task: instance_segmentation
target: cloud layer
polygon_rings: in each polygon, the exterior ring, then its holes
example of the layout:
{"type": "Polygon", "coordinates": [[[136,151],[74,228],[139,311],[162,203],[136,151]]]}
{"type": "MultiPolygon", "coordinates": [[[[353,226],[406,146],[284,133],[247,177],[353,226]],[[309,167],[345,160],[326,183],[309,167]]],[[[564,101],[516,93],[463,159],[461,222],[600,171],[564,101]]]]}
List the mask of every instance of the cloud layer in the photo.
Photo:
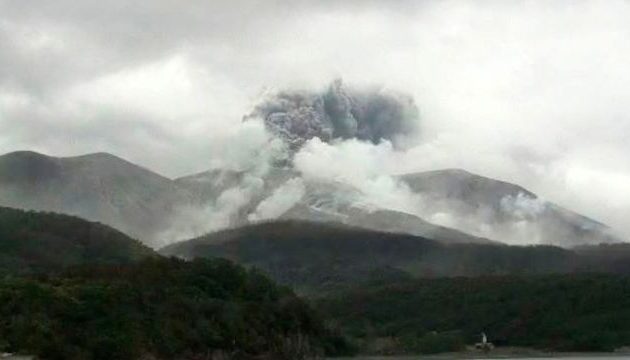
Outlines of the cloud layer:
{"type": "Polygon", "coordinates": [[[412,95],[421,112],[417,146],[392,156],[390,164],[376,163],[379,174],[457,167],[518,183],[553,201],[610,224],[629,237],[630,191],[630,76],[630,2],[621,0],[532,2],[396,1],[296,1],[290,7],[278,1],[187,1],[158,0],[149,2],[62,0],[44,3],[16,0],[0,1],[0,152],[31,148],[57,156],[107,150],[174,177],[246,157],[238,148],[257,135],[250,129],[241,130],[243,117],[267,87],[320,89],[337,76],[358,87],[381,83],[384,91],[398,90],[412,95]]]}

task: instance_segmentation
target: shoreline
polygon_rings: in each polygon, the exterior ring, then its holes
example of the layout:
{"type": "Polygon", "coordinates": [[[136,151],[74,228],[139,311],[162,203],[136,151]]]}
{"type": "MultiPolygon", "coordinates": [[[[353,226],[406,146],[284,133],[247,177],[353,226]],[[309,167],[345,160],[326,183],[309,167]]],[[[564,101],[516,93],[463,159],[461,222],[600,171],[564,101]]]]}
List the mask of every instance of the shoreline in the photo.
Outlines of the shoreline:
{"type": "Polygon", "coordinates": [[[560,358],[567,359],[600,358],[604,359],[611,358],[630,358],[630,351],[627,350],[610,352],[550,352],[528,348],[508,347],[496,349],[488,353],[484,353],[472,350],[434,354],[400,355],[358,355],[354,357],[344,357],[326,358],[330,360],[348,360],[352,359],[359,360],[435,360],[458,359],[549,359],[560,358]]]}

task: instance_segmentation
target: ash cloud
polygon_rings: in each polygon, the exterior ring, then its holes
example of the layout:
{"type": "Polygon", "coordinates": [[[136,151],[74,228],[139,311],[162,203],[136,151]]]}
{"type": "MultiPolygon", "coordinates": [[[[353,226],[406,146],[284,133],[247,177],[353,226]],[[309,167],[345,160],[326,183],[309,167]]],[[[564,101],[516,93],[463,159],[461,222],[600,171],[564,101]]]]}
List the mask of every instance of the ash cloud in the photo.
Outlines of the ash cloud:
{"type": "Polygon", "coordinates": [[[317,138],[325,142],[330,142],[334,140],[356,139],[377,144],[384,140],[389,141],[397,148],[404,148],[408,142],[410,137],[416,134],[419,115],[418,108],[411,96],[375,88],[363,90],[355,89],[344,85],[341,79],[336,79],[325,90],[317,92],[304,90],[280,91],[268,94],[257,104],[249,115],[245,116],[243,120],[261,119],[269,131],[287,142],[292,150],[300,149],[309,139],[317,138]]]}

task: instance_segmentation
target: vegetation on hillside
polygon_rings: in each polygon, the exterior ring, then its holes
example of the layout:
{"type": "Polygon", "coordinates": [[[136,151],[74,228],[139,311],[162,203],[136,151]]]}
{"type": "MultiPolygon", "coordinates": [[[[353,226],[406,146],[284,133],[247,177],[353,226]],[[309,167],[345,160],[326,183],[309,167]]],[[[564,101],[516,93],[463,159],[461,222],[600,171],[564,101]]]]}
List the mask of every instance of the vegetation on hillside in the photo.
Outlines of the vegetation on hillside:
{"type": "Polygon", "coordinates": [[[305,293],[365,282],[378,282],[398,280],[412,277],[431,278],[440,277],[498,275],[524,275],[591,272],[630,273],[630,245],[602,245],[571,250],[552,246],[510,246],[499,244],[445,244],[418,236],[373,231],[336,224],[323,224],[295,221],[281,221],[228,230],[169,246],[159,251],[163,254],[190,258],[203,257],[224,257],[245,265],[255,266],[265,271],[273,278],[281,283],[293,286],[305,293]]]}
{"type": "Polygon", "coordinates": [[[363,286],[333,294],[314,300],[317,307],[366,353],[430,353],[461,350],[465,344],[472,344],[479,341],[481,332],[485,332],[497,346],[524,346],[556,351],[612,351],[620,347],[630,345],[630,277],[614,275],[573,274],[569,275],[517,276],[427,279],[407,281],[386,285],[363,286]]]}
{"type": "Polygon", "coordinates": [[[60,270],[68,266],[87,264],[124,264],[133,262],[148,256],[157,256],[154,252],[139,242],[112,228],[101,224],[87,221],[76,217],[52,213],[32,212],[0,207],[0,275],[10,273],[30,273],[43,271],[60,270]]]}
{"type": "Polygon", "coordinates": [[[45,359],[134,359],[151,357],[161,359],[207,359],[222,356],[233,359],[265,358],[282,359],[302,359],[312,355],[347,351],[341,338],[328,332],[311,309],[288,289],[279,287],[259,272],[245,269],[224,260],[197,260],[190,262],[173,259],[153,258],[131,265],[74,268],[54,277],[4,278],[0,283],[0,351],[18,352],[38,355],[45,359]]]}
{"type": "Polygon", "coordinates": [[[356,350],[367,353],[433,353],[459,350],[477,341],[482,330],[498,345],[526,346],[559,351],[610,351],[630,343],[630,279],[630,246],[622,244],[582,247],[570,250],[549,246],[518,247],[492,244],[445,244],[416,236],[378,232],[338,225],[290,221],[262,224],[221,232],[164,248],[161,254],[183,256],[191,261],[164,258],[112,228],[69,216],[0,208],[0,350],[40,355],[43,359],[167,359],[248,358],[298,359],[325,354],[351,354],[356,350]],[[311,299],[311,307],[288,289],[277,285],[266,276],[292,286],[311,299]],[[198,259],[223,257],[248,266],[249,270],[224,259],[198,259]],[[596,275],[587,272],[610,273],[596,275]]]}

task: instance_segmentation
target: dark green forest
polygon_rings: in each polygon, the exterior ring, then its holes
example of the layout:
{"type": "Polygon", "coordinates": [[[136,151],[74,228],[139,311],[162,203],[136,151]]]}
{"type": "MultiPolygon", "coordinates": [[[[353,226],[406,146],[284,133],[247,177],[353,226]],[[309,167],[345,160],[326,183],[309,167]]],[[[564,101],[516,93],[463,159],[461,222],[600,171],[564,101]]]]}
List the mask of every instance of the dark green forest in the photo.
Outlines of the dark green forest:
{"type": "Polygon", "coordinates": [[[304,301],[295,296],[288,288],[279,287],[262,274],[254,270],[247,270],[226,260],[196,260],[189,263],[181,260],[153,258],[131,265],[72,268],[60,275],[19,278],[8,277],[0,282],[0,351],[17,352],[38,355],[45,359],[136,359],[149,356],[160,359],[202,359],[219,354],[235,359],[265,358],[276,359],[299,359],[316,354],[347,352],[343,340],[325,329],[322,322],[304,301]]]}
{"type": "Polygon", "coordinates": [[[65,215],[0,208],[0,351],[34,354],[46,359],[135,359],[145,356],[167,359],[177,357],[194,359],[219,354],[235,359],[265,356],[276,359],[298,359],[308,355],[345,353],[349,351],[341,337],[326,330],[318,316],[288,288],[279,286],[256,269],[249,270],[225,260],[197,260],[189,262],[162,257],[133,239],[110,227],[65,215]]]}
{"type": "Polygon", "coordinates": [[[318,293],[364,282],[388,282],[412,278],[471,277],[490,275],[524,275],[586,273],[601,273],[630,274],[630,244],[606,244],[569,249],[546,245],[524,246],[510,246],[502,244],[446,244],[419,236],[374,231],[329,223],[312,223],[301,221],[280,221],[271,223],[264,223],[223,231],[187,241],[171,245],[160,250],[161,254],[191,258],[201,257],[208,258],[218,257],[227,258],[239,263],[260,268],[281,283],[291,286],[303,294],[318,293]]]}
{"type": "Polygon", "coordinates": [[[630,344],[630,277],[615,275],[571,274],[567,275],[522,276],[426,279],[406,281],[387,285],[365,285],[328,295],[314,300],[317,308],[364,352],[379,353],[430,353],[462,350],[465,345],[479,341],[479,334],[484,331],[497,346],[521,346],[553,351],[611,351],[630,344]]]}
{"type": "Polygon", "coordinates": [[[0,207],[0,275],[4,273],[27,273],[60,270],[68,266],[87,264],[124,264],[133,262],[149,256],[157,256],[152,250],[119,231],[100,223],[90,222],[76,217],[58,214],[19,210],[8,208],[0,207]]]}
{"type": "Polygon", "coordinates": [[[625,243],[566,249],[549,246],[516,247],[497,244],[444,244],[420,237],[363,230],[339,225],[298,222],[267,223],[218,233],[164,248],[160,255],[111,227],[69,216],[0,208],[0,351],[34,354],[44,359],[205,359],[214,357],[230,359],[305,359],[323,355],[436,353],[462,350],[479,340],[479,333],[486,332],[497,346],[518,346],[555,351],[611,351],[630,344],[630,249],[625,243]]]}

